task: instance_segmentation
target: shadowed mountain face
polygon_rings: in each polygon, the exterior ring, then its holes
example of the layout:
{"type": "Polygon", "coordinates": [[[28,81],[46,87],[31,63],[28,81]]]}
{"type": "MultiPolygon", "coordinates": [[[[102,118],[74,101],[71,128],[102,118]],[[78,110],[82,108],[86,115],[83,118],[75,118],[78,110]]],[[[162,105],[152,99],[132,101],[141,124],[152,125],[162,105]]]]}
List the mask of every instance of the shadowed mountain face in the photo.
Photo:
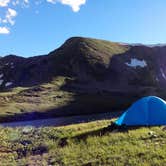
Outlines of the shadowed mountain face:
{"type": "MultiPolygon", "coordinates": [[[[166,99],[166,93],[165,89],[166,85],[166,46],[162,45],[151,46],[139,45],[132,45],[120,43],[115,43],[101,40],[77,37],[68,40],[59,48],[51,52],[47,55],[25,58],[12,55],[0,58],[0,91],[9,90],[16,87],[28,87],[30,88],[50,83],[59,76],[65,78],[65,82],[60,86],[60,90],[64,91],[67,93],[73,93],[76,95],[75,102],[80,93],[88,96],[92,95],[94,100],[93,102],[88,102],[88,104],[93,104],[88,111],[93,112],[96,104],[99,104],[101,109],[104,105],[101,101],[100,105],[97,101],[107,100],[108,104],[109,103],[106,109],[124,109],[134,101],[142,96],[155,95],[162,97],[166,99]],[[98,98],[95,102],[95,97],[98,98]]],[[[87,103],[85,102],[81,107],[87,103]]]]}
{"type": "Polygon", "coordinates": [[[58,49],[46,55],[28,58],[24,58],[11,55],[5,57],[0,59],[1,88],[13,87],[22,86],[32,86],[51,81],[55,77],[60,75],[74,78],[77,82],[81,86],[103,90],[113,90],[114,88],[119,89],[125,87],[134,87],[157,86],[163,87],[166,82],[166,77],[165,66],[166,62],[165,57],[166,51],[166,47],[162,46],[150,47],[142,45],[135,45],[135,46],[124,44],[116,43],[100,40],[76,37],[68,40],[58,49]]]}

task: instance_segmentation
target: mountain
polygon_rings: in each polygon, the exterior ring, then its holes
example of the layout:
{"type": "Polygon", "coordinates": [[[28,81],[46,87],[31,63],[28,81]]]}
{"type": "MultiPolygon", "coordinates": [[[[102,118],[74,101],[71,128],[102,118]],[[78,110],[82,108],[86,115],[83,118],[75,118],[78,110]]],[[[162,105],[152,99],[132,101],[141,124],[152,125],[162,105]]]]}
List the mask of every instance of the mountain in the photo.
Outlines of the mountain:
{"type": "Polygon", "coordinates": [[[59,48],[46,55],[38,56],[27,58],[19,57],[14,55],[10,55],[0,58],[0,100],[0,109],[6,110],[9,114],[8,117],[13,117],[15,112],[20,116],[31,117],[44,116],[41,114],[52,116],[56,116],[102,112],[121,110],[126,108],[134,101],[143,96],[152,95],[156,95],[165,99],[166,99],[166,67],[166,45],[153,45],[131,44],[112,42],[88,38],[78,37],[74,37],[69,39],[59,48]],[[37,116],[35,112],[39,112],[37,116]],[[10,112],[11,107],[13,111],[10,112]],[[33,116],[31,114],[33,111],[33,116]]]}

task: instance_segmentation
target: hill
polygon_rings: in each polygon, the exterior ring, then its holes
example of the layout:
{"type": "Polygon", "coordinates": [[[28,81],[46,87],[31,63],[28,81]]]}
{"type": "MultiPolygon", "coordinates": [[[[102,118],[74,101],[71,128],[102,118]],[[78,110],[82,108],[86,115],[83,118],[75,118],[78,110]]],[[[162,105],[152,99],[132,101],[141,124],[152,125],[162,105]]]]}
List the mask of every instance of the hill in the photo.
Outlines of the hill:
{"type": "Polygon", "coordinates": [[[59,48],[45,55],[26,58],[11,55],[0,58],[0,111],[0,121],[5,121],[42,118],[45,117],[75,115],[115,111],[126,109],[129,105],[139,98],[148,95],[156,95],[166,100],[165,88],[166,84],[165,60],[166,46],[164,45],[150,45],[130,44],[118,43],[101,40],[79,37],[74,37],[69,39],[59,48]]]}
{"type": "Polygon", "coordinates": [[[5,87],[6,82],[12,82],[11,87],[24,86],[30,86],[37,85],[43,83],[48,82],[58,75],[69,77],[75,77],[81,81],[85,80],[89,80],[99,79],[105,71],[110,63],[110,59],[113,55],[118,54],[125,52],[128,48],[125,46],[121,46],[115,43],[100,40],[84,38],[76,37],[68,40],[59,48],[51,52],[47,55],[39,56],[28,58],[24,58],[13,55],[10,55],[0,59],[0,64],[1,68],[0,73],[2,73],[4,79],[2,85],[1,83],[1,88],[5,87]]]}

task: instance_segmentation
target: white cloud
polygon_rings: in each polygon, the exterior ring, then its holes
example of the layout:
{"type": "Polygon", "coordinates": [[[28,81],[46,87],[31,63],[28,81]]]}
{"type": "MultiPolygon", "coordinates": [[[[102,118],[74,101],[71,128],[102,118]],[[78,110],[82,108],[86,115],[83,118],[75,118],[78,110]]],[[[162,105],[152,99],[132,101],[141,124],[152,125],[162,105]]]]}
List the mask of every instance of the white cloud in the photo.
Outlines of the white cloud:
{"type": "Polygon", "coordinates": [[[60,2],[61,4],[70,6],[74,12],[78,12],[80,10],[80,6],[85,4],[86,2],[86,0],[45,0],[48,2],[54,4],[57,2],[60,2]]]}
{"type": "Polygon", "coordinates": [[[12,1],[12,5],[17,6],[15,5],[19,5],[19,0],[14,0],[16,1],[12,1]]]}
{"type": "Polygon", "coordinates": [[[4,7],[8,6],[8,5],[10,2],[10,0],[0,0],[0,7],[4,7]]]}
{"type": "Polygon", "coordinates": [[[16,10],[9,8],[5,9],[7,10],[5,16],[4,17],[0,17],[0,34],[9,34],[10,32],[9,25],[14,25],[15,23],[15,21],[13,20],[17,15],[17,14],[16,10]]]}
{"type": "Polygon", "coordinates": [[[29,3],[29,0],[24,0],[24,3],[29,3]]]}
{"type": "Polygon", "coordinates": [[[8,7],[5,18],[3,21],[3,23],[10,23],[12,25],[16,24],[14,23],[16,22],[12,19],[17,16],[17,14],[16,10],[9,8],[8,7]]]}
{"type": "MultiPolygon", "coordinates": [[[[1,9],[0,18],[0,34],[9,34],[10,32],[10,26],[13,26],[15,24],[15,20],[14,20],[17,15],[17,11],[15,9],[19,7],[23,9],[24,9],[31,6],[29,5],[38,5],[45,2],[46,3],[53,3],[51,4],[61,3],[63,5],[67,5],[71,7],[74,12],[78,12],[79,11],[81,6],[85,4],[87,0],[0,0],[0,11],[1,9]]],[[[35,13],[37,14],[39,13],[37,9],[35,13]]]]}
{"type": "Polygon", "coordinates": [[[45,0],[50,3],[55,4],[57,0],[45,0]]]}
{"type": "Polygon", "coordinates": [[[9,34],[10,32],[8,28],[6,27],[0,27],[0,34],[9,34]]]}
{"type": "Polygon", "coordinates": [[[74,12],[78,12],[80,10],[80,6],[85,4],[86,2],[86,0],[60,0],[62,4],[71,6],[71,7],[74,12]]]}

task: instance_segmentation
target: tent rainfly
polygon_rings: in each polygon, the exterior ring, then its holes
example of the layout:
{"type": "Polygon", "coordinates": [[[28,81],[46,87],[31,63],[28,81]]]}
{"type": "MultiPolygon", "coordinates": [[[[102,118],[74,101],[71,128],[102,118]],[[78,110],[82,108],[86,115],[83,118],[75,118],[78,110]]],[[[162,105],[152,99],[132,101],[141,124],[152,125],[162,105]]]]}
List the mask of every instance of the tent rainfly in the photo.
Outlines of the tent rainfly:
{"type": "Polygon", "coordinates": [[[115,124],[119,126],[125,125],[128,126],[153,126],[166,125],[166,102],[160,98],[159,97],[151,96],[147,96],[149,97],[144,97],[136,102],[127,110],[115,121],[115,124]]]}

